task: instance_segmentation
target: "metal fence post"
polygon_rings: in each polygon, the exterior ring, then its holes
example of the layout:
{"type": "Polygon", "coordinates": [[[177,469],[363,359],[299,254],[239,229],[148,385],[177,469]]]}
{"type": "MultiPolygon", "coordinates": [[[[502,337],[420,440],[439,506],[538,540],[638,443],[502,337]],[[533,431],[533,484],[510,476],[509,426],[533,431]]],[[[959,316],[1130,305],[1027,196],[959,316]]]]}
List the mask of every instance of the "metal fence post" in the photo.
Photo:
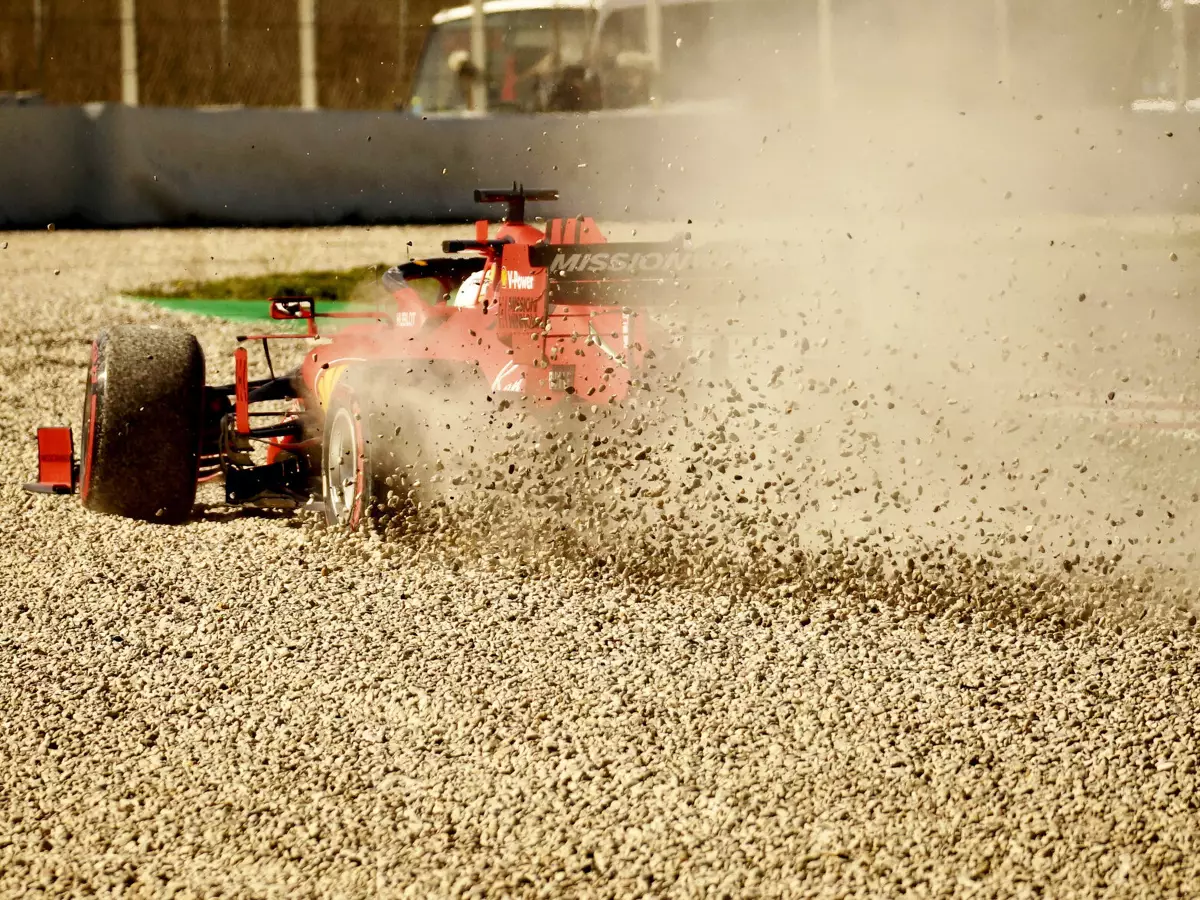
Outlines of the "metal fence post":
{"type": "Polygon", "coordinates": [[[44,91],[45,86],[44,71],[43,40],[43,0],[33,0],[34,59],[36,67],[37,87],[39,91],[44,91]]]}
{"type": "Polygon", "coordinates": [[[831,108],[834,102],[835,86],[834,78],[832,0],[817,0],[817,19],[820,96],[821,105],[826,109],[831,108]]]}
{"type": "Polygon", "coordinates": [[[317,110],[316,39],[316,0],[298,0],[298,13],[300,54],[299,71],[301,108],[308,110],[317,110]]]}
{"type": "Polygon", "coordinates": [[[487,75],[488,71],[486,38],[483,0],[475,0],[471,28],[471,59],[476,71],[472,86],[472,105],[475,112],[487,113],[488,104],[487,75]]]}
{"type": "Polygon", "coordinates": [[[229,65],[229,0],[219,0],[219,7],[218,11],[219,19],[219,30],[220,60],[222,69],[226,69],[229,65]]]}
{"type": "Polygon", "coordinates": [[[42,41],[42,0],[33,0],[33,20],[34,46],[35,54],[40,60],[42,41]]]}
{"type": "Polygon", "coordinates": [[[122,77],[122,102],[129,106],[138,106],[139,100],[136,13],[136,0],[121,0],[120,10],[122,77]]]}
{"type": "MultiPolygon", "coordinates": [[[[408,45],[408,0],[398,0],[398,35],[399,41],[397,62],[398,85],[407,85],[408,45]]],[[[401,100],[407,108],[409,97],[402,97],[401,100]]],[[[406,88],[407,94],[411,92],[406,88]]]]}
{"type": "Polygon", "coordinates": [[[1174,66],[1176,71],[1175,98],[1177,111],[1183,112],[1186,108],[1188,97],[1188,59],[1186,13],[1186,5],[1184,0],[1174,0],[1171,4],[1174,45],[1174,66]]]}
{"type": "Polygon", "coordinates": [[[659,95],[662,82],[663,45],[662,11],[659,0],[647,0],[645,9],[646,23],[646,51],[649,57],[651,78],[650,93],[650,98],[652,106],[658,106],[661,102],[659,95]]]}
{"type": "Polygon", "coordinates": [[[1011,88],[1011,65],[1010,56],[1011,52],[1010,19],[1009,0],[995,0],[995,22],[997,37],[997,57],[998,79],[1007,88],[1011,88]]]}

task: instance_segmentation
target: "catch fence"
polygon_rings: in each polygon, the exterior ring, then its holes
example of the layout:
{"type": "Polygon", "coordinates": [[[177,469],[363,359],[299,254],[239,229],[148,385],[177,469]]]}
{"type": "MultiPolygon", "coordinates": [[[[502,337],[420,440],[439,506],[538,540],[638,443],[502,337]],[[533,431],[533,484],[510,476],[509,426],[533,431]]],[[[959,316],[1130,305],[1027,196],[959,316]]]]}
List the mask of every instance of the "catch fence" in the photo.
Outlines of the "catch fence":
{"type": "MultiPolygon", "coordinates": [[[[144,106],[197,107],[221,106],[391,109],[408,102],[417,61],[434,12],[463,0],[0,0],[0,101],[26,91],[52,105],[110,102],[144,106]]],[[[1050,106],[1097,104],[1148,109],[1200,108],[1200,0],[1115,0],[1100,10],[1094,0],[787,0],[792,44],[773,92],[801,97],[804,106],[820,92],[829,101],[862,105],[923,96],[931,92],[969,106],[982,98],[1031,97],[1050,106]]],[[[732,43],[728,55],[734,72],[759,65],[764,57],[732,43]]]]}
{"type": "Polygon", "coordinates": [[[445,3],[431,0],[195,0],[0,0],[0,92],[35,92],[49,103],[132,102],[147,106],[314,106],[348,109],[392,108],[406,97],[414,65],[432,14],[445,3]],[[303,59],[302,21],[311,35],[311,59],[303,59]],[[312,88],[312,97],[304,98],[305,80],[312,88]]]}

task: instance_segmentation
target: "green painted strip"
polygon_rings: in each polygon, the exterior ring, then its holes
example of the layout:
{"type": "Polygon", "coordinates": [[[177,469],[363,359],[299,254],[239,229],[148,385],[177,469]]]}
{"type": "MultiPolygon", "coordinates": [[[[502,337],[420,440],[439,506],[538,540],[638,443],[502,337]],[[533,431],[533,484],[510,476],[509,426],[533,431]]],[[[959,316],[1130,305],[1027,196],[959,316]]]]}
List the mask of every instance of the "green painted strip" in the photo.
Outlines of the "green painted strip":
{"type": "MultiPolygon", "coordinates": [[[[132,300],[149,303],[164,309],[238,322],[269,323],[274,331],[289,332],[303,332],[307,327],[303,321],[272,320],[269,314],[269,304],[266,300],[178,298],[128,296],[132,300]]],[[[327,300],[316,303],[318,311],[334,309],[338,311],[371,311],[375,304],[327,300]]],[[[332,332],[339,329],[339,323],[335,325],[336,320],[322,320],[322,332],[332,332]]]]}
{"type": "MultiPolygon", "coordinates": [[[[235,321],[272,321],[269,314],[269,304],[264,300],[202,299],[182,298],[132,297],[131,299],[150,303],[169,310],[235,321]]],[[[280,322],[279,325],[290,325],[295,323],[280,322]]]]}

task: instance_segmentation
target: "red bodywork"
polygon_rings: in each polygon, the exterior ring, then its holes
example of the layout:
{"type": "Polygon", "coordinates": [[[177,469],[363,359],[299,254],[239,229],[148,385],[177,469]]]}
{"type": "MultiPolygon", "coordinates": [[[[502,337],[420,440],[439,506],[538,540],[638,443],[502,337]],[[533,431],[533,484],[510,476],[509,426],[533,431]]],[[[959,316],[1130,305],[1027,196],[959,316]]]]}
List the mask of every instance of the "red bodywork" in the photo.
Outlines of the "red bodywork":
{"type": "MultiPolygon", "coordinates": [[[[357,362],[393,359],[422,359],[477,363],[489,391],[519,393],[538,403],[555,403],[571,395],[597,402],[622,399],[628,391],[631,369],[641,364],[645,341],[644,316],[619,305],[597,305],[593,296],[586,302],[555,302],[547,267],[531,263],[530,248],[547,240],[543,232],[527,224],[505,224],[489,242],[486,222],[479,222],[476,245],[483,258],[482,288],[473,307],[452,306],[457,279],[430,275],[440,283],[436,303],[410,284],[412,277],[392,281],[395,308],[387,311],[390,321],[349,325],[305,356],[301,378],[314,397],[324,399],[343,367],[357,362]]],[[[607,243],[591,219],[551,221],[548,230],[560,238],[554,244],[591,245],[607,243]]]]}
{"type": "Polygon", "coordinates": [[[304,334],[245,335],[242,341],[320,337],[317,319],[356,319],[307,351],[298,370],[288,376],[289,392],[272,391],[283,379],[250,383],[243,350],[238,349],[235,384],[223,390],[233,398],[227,444],[246,449],[250,440],[267,443],[267,465],[247,481],[246,457],[226,453],[236,464],[224,466],[228,497],[243,502],[267,483],[287,483],[294,495],[298,474],[281,474],[291,460],[306,456],[310,473],[322,439],[317,434],[343,374],[363,365],[405,361],[462,364],[478,369],[480,393],[519,396],[538,407],[573,401],[595,404],[620,402],[627,396],[647,352],[646,300],[660,300],[681,269],[693,268],[694,254],[679,243],[610,244],[591,217],[550,220],[543,231],[523,220],[526,201],[557,199],[557,192],[527,192],[514,186],[514,191],[476,192],[476,201],[508,203],[508,215],[493,237],[487,220],[476,221],[474,240],[444,241],[445,257],[404,263],[388,271],[380,281],[390,300],[367,312],[318,312],[311,298],[275,298],[270,302],[273,319],[306,321],[304,334]],[[282,426],[254,427],[250,406],[271,393],[271,399],[295,398],[282,426]],[[473,302],[459,303],[458,290],[473,277],[480,281],[473,302]],[[275,465],[281,473],[264,472],[275,465]],[[230,489],[231,480],[244,486],[230,489]]]}
{"type": "MultiPolygon", "coordinates": [[[[544,231],[524,221],[525,202],[557,199],[556,191],[527,191],[514,185],[513,191],[476,191],[476,202],[506,202],[509,213],[493,238],[487,220],[476,221],[474,240],[444,242],[446,257],[408,262],[390,269],[380,281],[390,299],[368,312],[318,311],[311,297],[283,297],[270,300],[271,318],[305,322],[306,331],[241,336],[235,353],[234,384],[206,387],[197,482],[223,477],[229,503],[292,503],[310,498],[318,487],[323,422],[341,375],[357,366],[395,361],[437,361],[477,366],[482,393],[517,395],[542,406],[573,400],[593,404],[621,402],[627,395],[646,354],[646,317],[639,309],[647,299],[661,300],[681,269],[693,268],[693,254],[680,244],[610,244],[591,218],[552,219],[544,231]],[[261,340],[270,366],[269,341],[280,339],[321,339],[317,319],[356,320],[311,347],[296,371],[252,382],[244,342],[261,340]],[[455,294],[474,276],[481,280],[473,303],[460,304],[455,294]],[[257,403],[291,401],[287,412],[254,412],[257,403]],[[266,465],[253,461],[254,446],[266,447],[266,465]]],[[[69,428],[39,434],[40,482],[29,489],[74,493],[77,477],[69,428]]],[[[83,485],[86,492],[93,436],[88,433],[84,450],[83,485]]]]}

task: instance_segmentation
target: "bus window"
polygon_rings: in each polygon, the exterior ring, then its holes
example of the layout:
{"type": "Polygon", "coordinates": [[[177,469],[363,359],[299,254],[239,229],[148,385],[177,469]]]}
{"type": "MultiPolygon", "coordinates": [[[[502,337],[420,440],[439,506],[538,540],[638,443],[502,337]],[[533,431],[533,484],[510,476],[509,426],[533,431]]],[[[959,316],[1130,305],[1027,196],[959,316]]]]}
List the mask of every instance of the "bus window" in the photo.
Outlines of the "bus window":
{"type": "MultiPolygon", "coordinates": [[[[1169,0],[1142,0],[1135,24],[1136,42],[1129,79],[1133,95],[1133,108],[1139,110],[1167,110],[1175,108],[1180,88],[1175,61],[1176,39],[1173,3],[1169,0]]],[[[1200,105],[1200,73],[1194,61],[1200,56],[1200,0],[1186,0],[1183,10],[1183,48],[1189,62],[1184,69],[1186,81],[1182,88],[1185,102],[1193,109],[1200,105]]]]}
{"type": "MultiPolygon", "coordinates": [[[[711,90],[701,85],[711,69],[708,29],[714,2],[703,2],[672,4],[662,6],[661,77],[659,83],[659,99],[666,102],[694,99],[711,96],[711,90]]],[[[642,105],[650,101],[649,57],[647,51],[647,25],[645,7],[638,6],[614,11],[604,22],[599,37],[597,62],[602,74],[605,106],[624,107],[642,105]]]]}
{"type": "Polygon", "coordinates": [[[603,105],[608,108],[624,108],[646,104],[649,100],[648,60],[646,53],[646,16],[644,8],[634,7],[615,11],[605,19],[599,34],[595,64],[602,85],[603,105]]]}
{"type": "MultiPolygon", "coordinates": [[[[584,9],[537,9],[488,14],[485,19],[487,51],[487,79],[489,108],[528,111],[542,110],[563,66],[580,65],[584,60],[590,17],[584,9]]],[[[467,110],[470,104],[471,83],[469,73],[463,73],[459,66],[470,61],[471,21],[469,17],[441,23],[431,28],[415,78],[411,106],[414,112],[446,112],[467,110]]]]}
{"type": "MultiPolygon", "coordinates": [[[[662,5],[661,78],[659,84],[659,100],[669,103],[730,98],[765,89],[770,93],[792,82],[802,59],[812,55],[801,49],[814,40],[815,27],[808,21],[814,17],[793,0],[702,0],[662,5]]],[[[636,106],[649,102],[646,50],[646,14],[643,6],[615,10],[602,24],[598,43],[597,63],[602,73],[606,106],[636,106]],[[624,66],[618,63],[622,57],[629,61],[624,66]]]]}
{"type": "Polygon", "coordinates": [[[714,53],[712,25],[715,3],[709,2],[680,4],[664,7],[662,18],[662,76],[660,82],[661,99],[667,102],[712,98],[717,87],[713,82],[714,53]]]}

